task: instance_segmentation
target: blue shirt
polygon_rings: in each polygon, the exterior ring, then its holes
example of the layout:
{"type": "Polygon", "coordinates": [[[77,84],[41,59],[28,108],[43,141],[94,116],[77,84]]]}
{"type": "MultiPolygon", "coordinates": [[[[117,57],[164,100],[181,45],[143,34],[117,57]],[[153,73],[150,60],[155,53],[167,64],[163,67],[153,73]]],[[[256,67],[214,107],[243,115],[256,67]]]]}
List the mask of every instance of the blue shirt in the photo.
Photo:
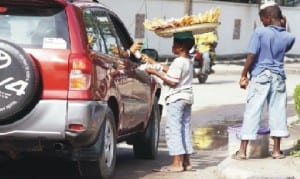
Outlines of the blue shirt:
{"type": "Polygon", "coordinates": [[[256,58],[251,67],[250,68],[250,76],[256,76],[266,69],[268,69],[274,73],[279,74],[285,78],[284,65],[284,58],[285,52],[289,51],[292,47],[296,38],[288,32],[282,27],[271,25],[266,27],[258,27],[253,34],[250,40],[247,51],[249,53],[255,54],[256,58]]]}

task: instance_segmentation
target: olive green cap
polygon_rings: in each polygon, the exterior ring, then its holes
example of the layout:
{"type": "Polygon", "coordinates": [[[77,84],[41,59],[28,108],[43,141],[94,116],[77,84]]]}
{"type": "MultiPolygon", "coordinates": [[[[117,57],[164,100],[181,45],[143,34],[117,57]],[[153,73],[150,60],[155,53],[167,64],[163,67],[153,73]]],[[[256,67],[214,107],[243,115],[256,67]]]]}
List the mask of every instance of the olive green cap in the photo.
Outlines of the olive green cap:
{"type": "Polygon", "coordinates": [[[185,32],[180,32],[174,33],[174,38],[181,39],[193,39],[194,38],[192,32],[190,31],[183,31],[185,32]]]}

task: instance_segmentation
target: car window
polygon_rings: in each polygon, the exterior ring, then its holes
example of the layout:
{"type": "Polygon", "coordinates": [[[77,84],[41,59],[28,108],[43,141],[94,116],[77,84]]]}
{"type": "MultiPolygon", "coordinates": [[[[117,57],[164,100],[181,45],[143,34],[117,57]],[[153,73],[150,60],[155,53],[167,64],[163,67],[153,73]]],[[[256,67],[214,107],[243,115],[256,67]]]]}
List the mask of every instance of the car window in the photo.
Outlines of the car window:
{"type": "Polygon", "coordinates": [[[124,48],[124,47],[120,41],[120,40],[116,33],[116,29],[114,27],[112,22],[105,11],[101,9],[95,9],[97,8],[93,9],[93,12],[96,19],[97,27],[99,30],[104,40],[104,44],[106,45],[107,49],[106,53],[110,54],[111,55],[115,55],[120,56],[122,51],[126,50],[124,48]]]}
{"type": "Polygon", "coordinates": [[[93,14],[94,14],[97,27],[99,29],[101,36],[102,38],[103,36],[104,45],[106,46],[105,50],[106,49],[105,53],[117,56],[122,57],[123,52],[126,50],[120,39],[116,32],[116,30],[113,24],[106,11],[102,9],[98,8],[94,8],[93,10],[93,14]]]}
{"type": "Polygon", "coordinates": [[[103,52],[103,53],[107,52],[107,49],[104,43],[104,41],[97,27],[97,23],[95,19],[91,10],[92,9],[85,9],[83,13],[85,26],[86,29],[89,46],[91,50],[103,52]]]}
{"type": "Polygon", "coordinates": [[[120,40],[121,45],[122,43],[123,48],[128,49],[129,49],[132,44],[133,43],[131,38],[127,30],[123,24],[118,18],[111,14],[109,16],[114,26],[115,31],[116,29],[116,33],[117,33],[120,40]]]}
{"type": "MultiPolygon", "coordinates": [[[[121,45],[122,43],[122,49],[129,49],[130,47],[133,43],[132,39],[127,30],[122,22],[118,17],[113,14],[109,14],[109,16],[113,24],[115,30],[118,36],[120,43],[121,45]]],[[[130,55],[130,60],[134,62],[140,63],[140,60],[136,58],[132,55],[131,57],[130,55]]]]}
{"type": "Polygon", "coordinates": [[[84,20],[86,28],[87,36],[89,42],[90,48],[90,49],[111,55],[118,56],[120,55],[119,50],[119,43],[111,24],[104,10],[102,10],[94,8],[86,8],[84,11],[84,20]]]}
{"type": "Polygon", "coordinates": [[[13,6],[11,7],[7,7],[7,11],[0,11],[0,38],[6,40],[11,41],[23,47],[36,48],[57,48],[64,49],[69,48],[70,44],[67,20],[65,12],[63,8],[56,8],[28,7],[24,6],[20,7],[13,6]]]}

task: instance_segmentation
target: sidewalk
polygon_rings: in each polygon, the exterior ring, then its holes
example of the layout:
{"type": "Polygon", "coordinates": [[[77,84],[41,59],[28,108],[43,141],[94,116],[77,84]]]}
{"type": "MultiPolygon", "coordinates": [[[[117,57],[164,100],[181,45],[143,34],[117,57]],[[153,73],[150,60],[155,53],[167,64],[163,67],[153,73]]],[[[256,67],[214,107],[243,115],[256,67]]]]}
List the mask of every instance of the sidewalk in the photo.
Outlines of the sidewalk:
{"type": "MultiPolygon", "coordinates": [[[[296,144],[298,144],[300,140],[300,124],[291,124],[289,129],[290,133],[290,137],[282,139],[282,144],[281,146],[282,150],[287,157],[283,159],[272,159],[271,156],[261,159],[248,159],[242,161],[231,159],[230,155],[217,166],[219,175],[227,179],[276,179],[296,179],[300,178],[300,157],[292,156],[290,154],[296,144]]],[[[293,119],[288,120],[293,120],[297,119],[296,115],[293,119]]],[[[271,145],[268,150],[273,150],[271,145]]],[[[270,139],[270,143],[272,146],[272,141],[270,139]]]]}

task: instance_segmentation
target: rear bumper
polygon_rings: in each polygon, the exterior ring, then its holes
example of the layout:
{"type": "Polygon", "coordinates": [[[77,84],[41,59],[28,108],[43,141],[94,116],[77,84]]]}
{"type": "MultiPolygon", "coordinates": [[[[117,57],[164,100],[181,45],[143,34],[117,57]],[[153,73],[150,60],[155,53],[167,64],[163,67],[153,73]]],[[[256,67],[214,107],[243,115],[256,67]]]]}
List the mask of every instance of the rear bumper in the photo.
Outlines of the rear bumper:
{"type": "Polygon", "coordinates": [[[96,139],[99,133],[100,128],[104,120],[107,105],[105,102],[93,101],[75,101],[53,100],[41,100],[32,111],[21,119],[11,124],[0,126],[0,149],[3,149],[3,145],[8,146],[13,145],[13,141],[26,142],[41,140],[44,141],[60,141],[69,143],[76,146],[85,146],[93,143],[96,139]],[[81,124],[84,126],[84,130],[77,132],[68,131],[69,124],[81,124]]]}

